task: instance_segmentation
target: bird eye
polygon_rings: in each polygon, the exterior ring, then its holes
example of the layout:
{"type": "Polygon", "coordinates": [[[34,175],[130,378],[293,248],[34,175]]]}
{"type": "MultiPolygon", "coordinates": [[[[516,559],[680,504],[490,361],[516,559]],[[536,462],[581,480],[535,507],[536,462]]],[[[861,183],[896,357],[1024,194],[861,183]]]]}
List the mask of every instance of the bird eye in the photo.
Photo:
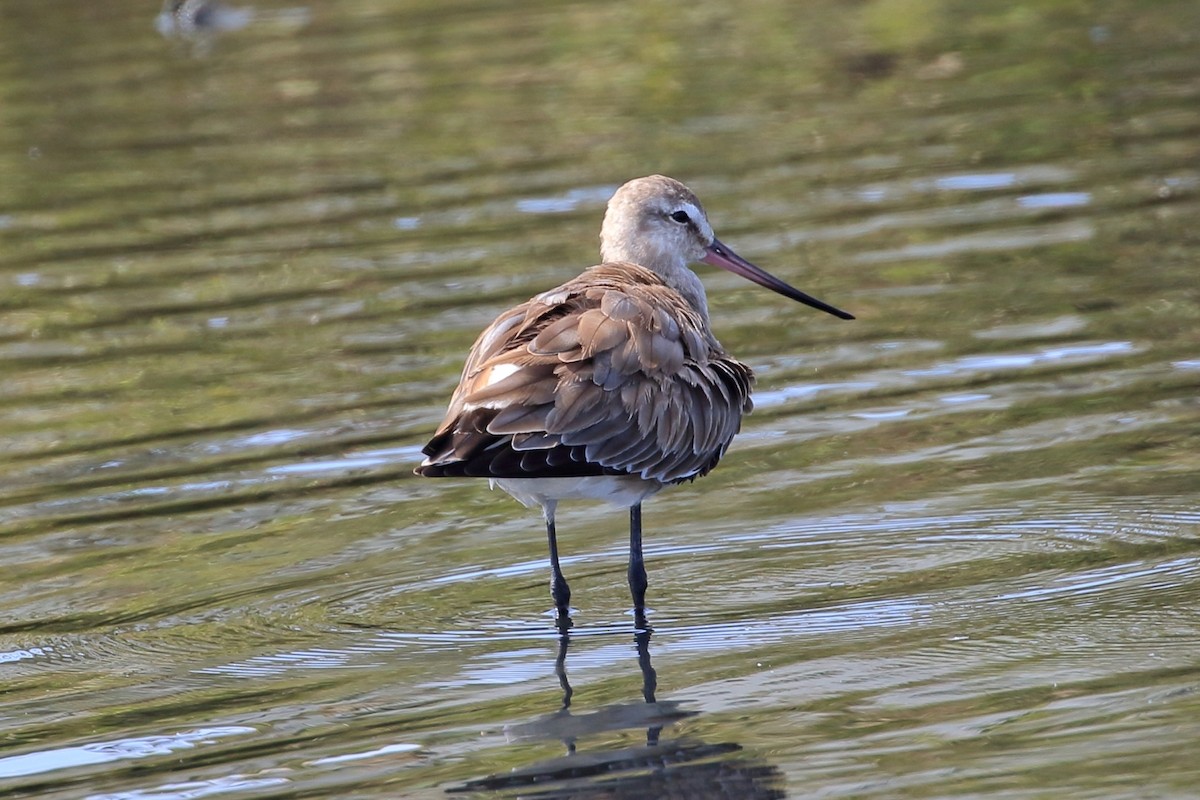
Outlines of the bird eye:
{"type": "Polygon", "coordinates": [[[691,221],[689,216],[684,210],[678,210],[669,215],[672,220],[685,225],[691,221]]]}

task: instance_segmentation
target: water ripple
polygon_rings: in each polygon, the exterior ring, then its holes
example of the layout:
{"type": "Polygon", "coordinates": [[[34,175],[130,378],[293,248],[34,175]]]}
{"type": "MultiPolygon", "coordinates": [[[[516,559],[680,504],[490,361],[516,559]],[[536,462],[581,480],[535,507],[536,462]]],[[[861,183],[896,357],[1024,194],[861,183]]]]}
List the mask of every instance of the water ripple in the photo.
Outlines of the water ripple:
{"type": "Polygon", "coordinates": [[[145,736],[98,742],[77,746],[33,752],[14,756],[0,757],[0,777],[17,777],[115,761],[132,760],[174,753],[216,743],[219,739],[256,733],[255,729],[242,726],[226,726],[191,730],[169,735],[145,736]]]}

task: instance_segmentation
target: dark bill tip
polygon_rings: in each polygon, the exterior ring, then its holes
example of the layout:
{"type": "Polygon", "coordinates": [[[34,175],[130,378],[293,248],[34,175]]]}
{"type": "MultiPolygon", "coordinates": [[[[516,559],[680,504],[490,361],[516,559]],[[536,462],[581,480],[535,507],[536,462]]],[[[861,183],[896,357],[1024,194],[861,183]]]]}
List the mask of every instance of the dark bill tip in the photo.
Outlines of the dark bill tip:
{"type": "Polygon", "coordinates": [[[707,253],[702,260],[706,263],[725,269],[784,296],[842,319],[850,320],[855,319],[853,315],[815,298],[797,289],[741,257],[718,240],[714,239],[707,249],[707,253]]]}

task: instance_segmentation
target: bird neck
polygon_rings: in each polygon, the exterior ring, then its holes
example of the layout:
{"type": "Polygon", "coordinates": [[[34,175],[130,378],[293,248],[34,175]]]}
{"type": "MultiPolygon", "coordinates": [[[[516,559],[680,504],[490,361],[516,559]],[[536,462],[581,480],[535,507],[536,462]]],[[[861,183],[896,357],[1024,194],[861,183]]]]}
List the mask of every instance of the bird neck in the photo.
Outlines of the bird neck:
{"type": "Polygon", "coordinates": [[[702,282],[678,254],[664,252],[653,247],[652,243],[646,239],[622,240],[619,245],[613,245],[606,241],[602,244],[601,255],[604,262],[620,262],[633,263],[658,275],[666,285],[677,291],[701,318],[706,328],[710,325],[706,293],[702,282]]]}
{"type": "Polygon", "coordinates": [[[702,282],[694,272],[686,266],[682,266],[667,273],[660,270],[654,270],[664,281],[667,285],[674,289],[682,296],[701,318],[705,330],[711,338],[710,323],[706,292],[702,282]]]}

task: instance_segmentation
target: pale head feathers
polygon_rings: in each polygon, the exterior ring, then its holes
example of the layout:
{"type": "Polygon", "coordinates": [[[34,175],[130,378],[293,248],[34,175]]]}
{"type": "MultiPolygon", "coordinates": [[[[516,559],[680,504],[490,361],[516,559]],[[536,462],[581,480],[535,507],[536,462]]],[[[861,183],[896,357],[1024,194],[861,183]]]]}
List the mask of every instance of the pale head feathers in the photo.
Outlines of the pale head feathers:
{"type": "Polygon", "coordinates": [[[714,233],[700,202],[694,193],[679,181],[662,175],[652,175],[629,181],[619,188],[608,203],[600,234],[602,259],[606,262],[630,262],[649,269],[682,294],[707,322],[708,317],[706,298],[701,282],[689,268],[687,264],[702,260],[708,247],[714,240],[714,233]]]}

